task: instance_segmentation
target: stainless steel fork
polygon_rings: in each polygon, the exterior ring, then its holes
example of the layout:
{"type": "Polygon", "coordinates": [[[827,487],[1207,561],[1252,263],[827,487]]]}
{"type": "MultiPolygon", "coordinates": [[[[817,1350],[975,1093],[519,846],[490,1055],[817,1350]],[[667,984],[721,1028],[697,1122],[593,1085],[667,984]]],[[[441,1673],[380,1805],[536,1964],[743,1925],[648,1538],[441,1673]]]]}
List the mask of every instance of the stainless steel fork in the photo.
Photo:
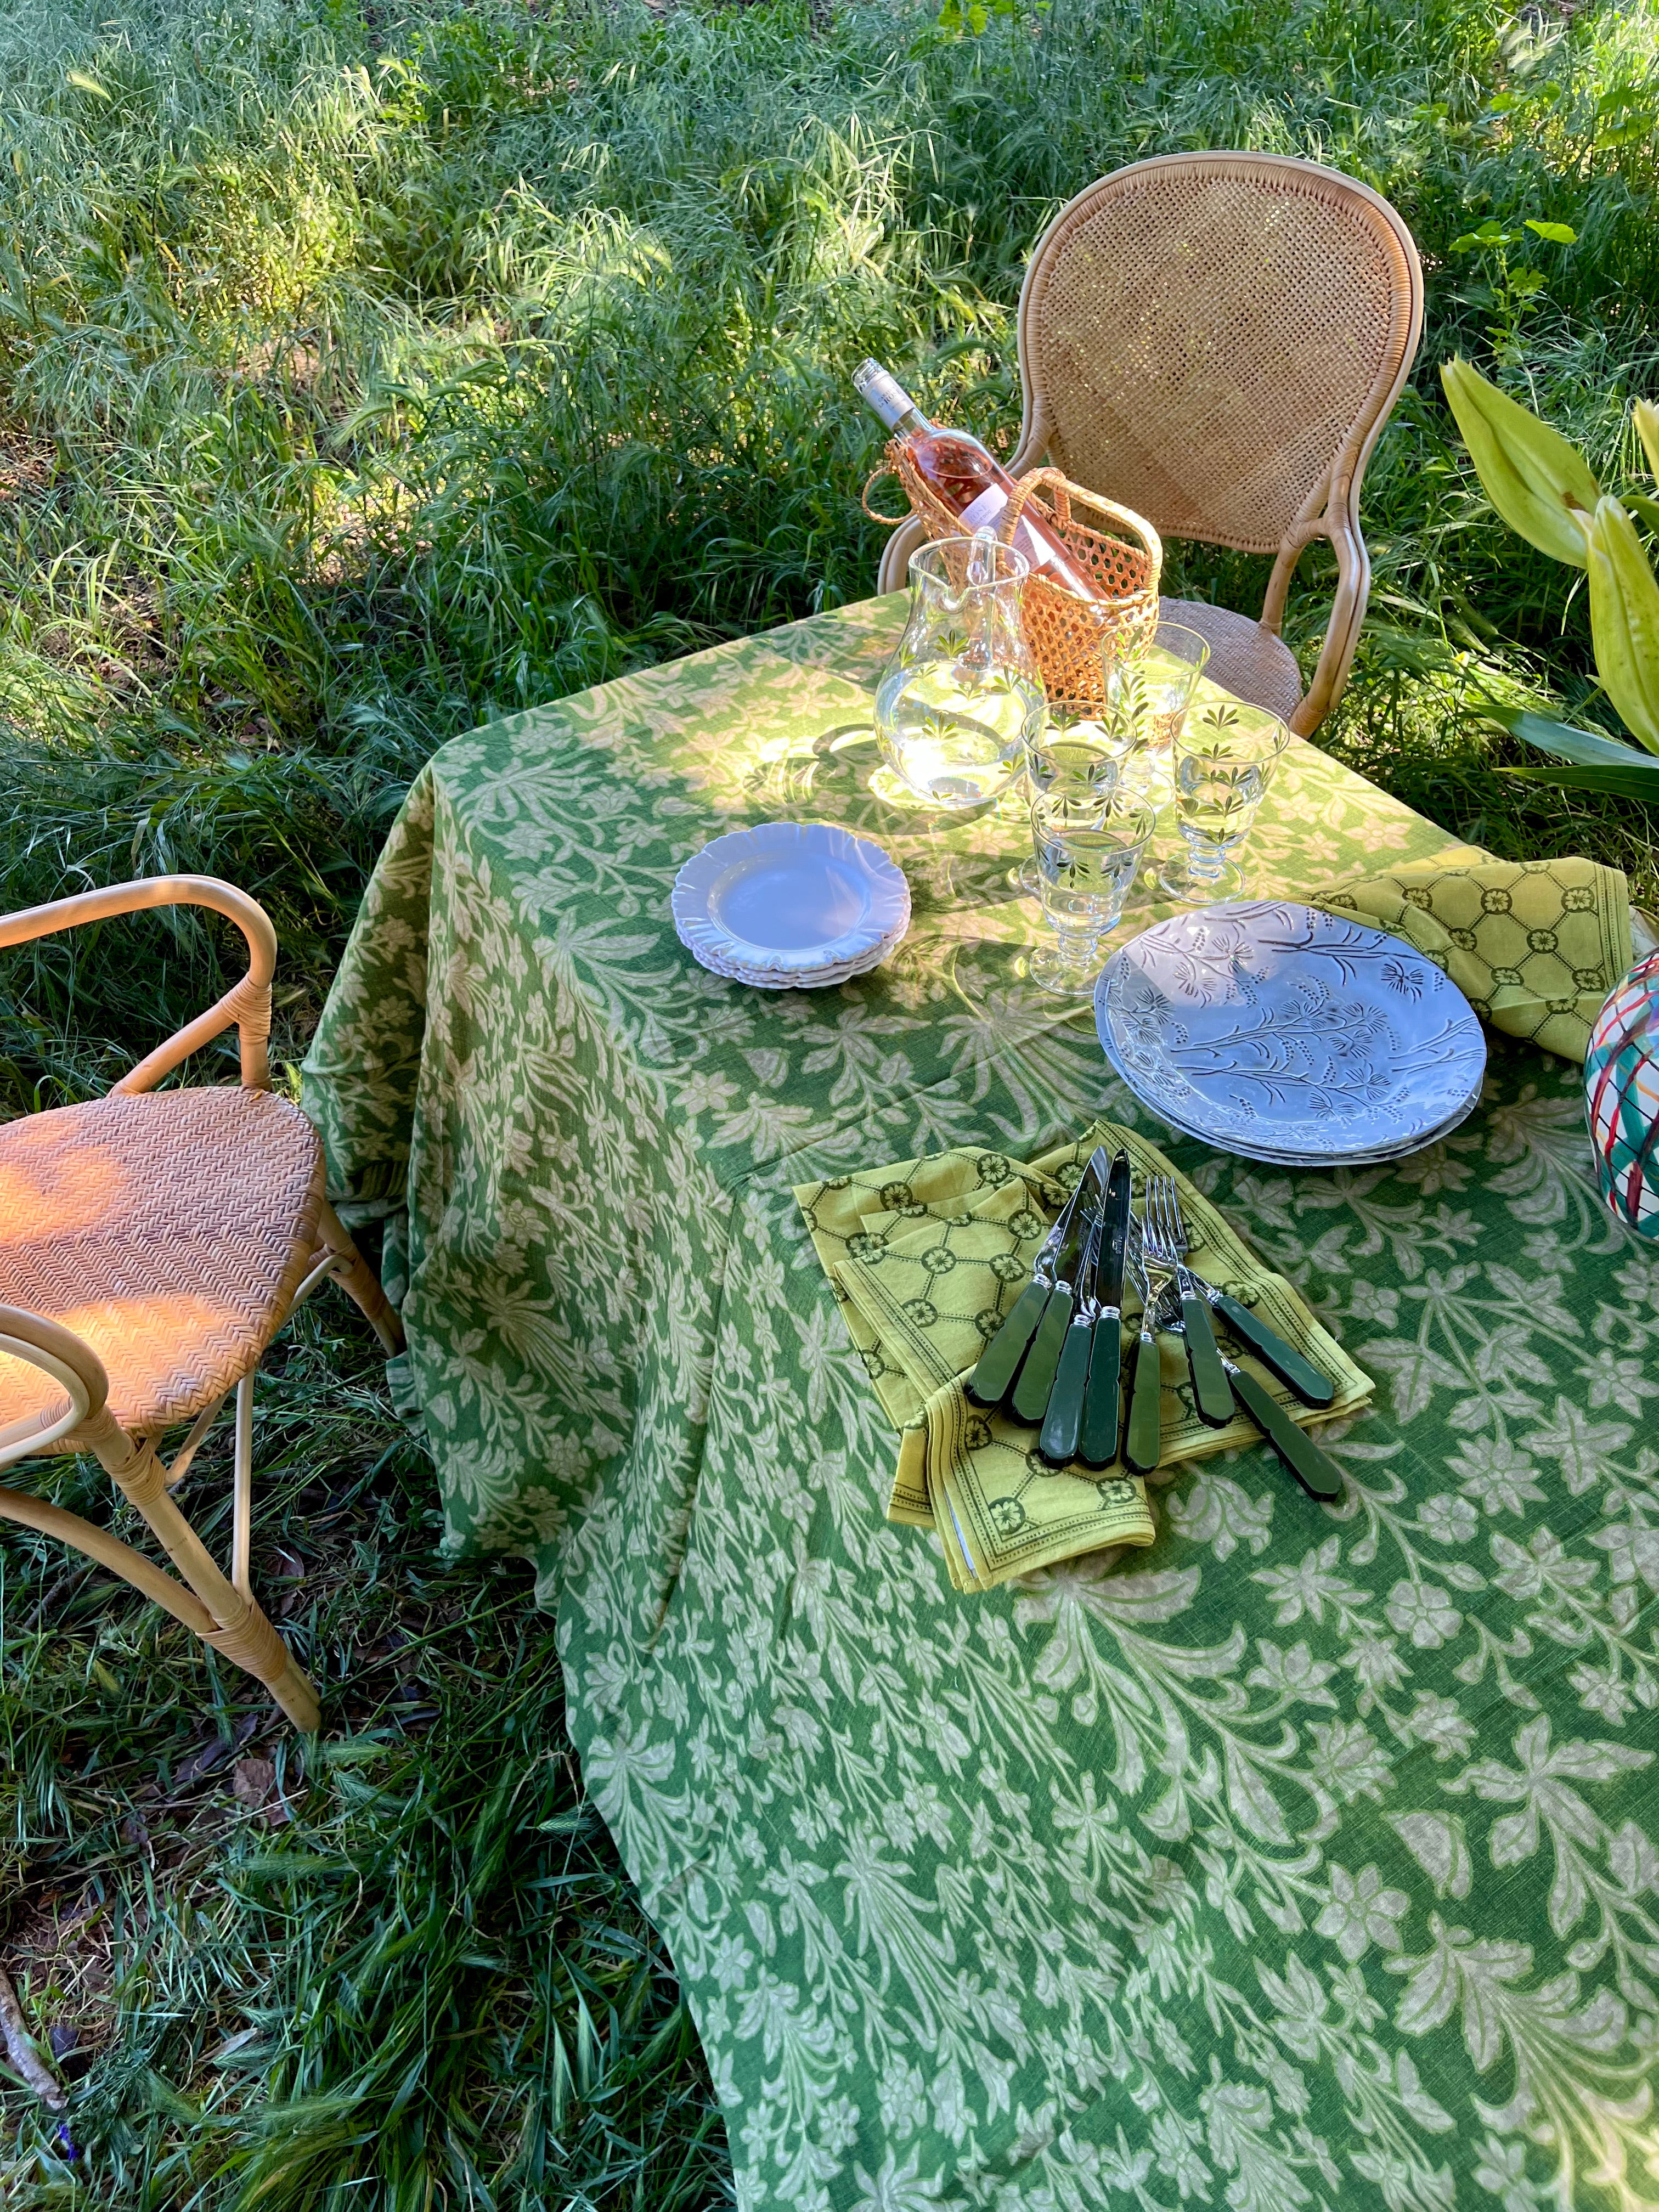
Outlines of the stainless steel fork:
{"type": "Polygon", "coordinates": [[[1149,1260],[1172,1277],[1180,1299],[1183,1335],[1197,1414],[1208,1426],[1223,1427],[1235,1417],[1234,1395],[1217,1346],[1207,1302],[1202,1297],[1185,1262],[1190,1244],[1181,1208],[1178,1186],[1173,1176],[1149,1176],[1144,1205],[1144,1231],[1149,1260]]]}
{"type": "Polygon", "coordinates": [[[1139,1339],[1131,1358],[1128,1399],[1122,1446],[1124,1462],[1132,1471],[1144,1475],[1154,1470],[1161,1459],[1161,1359],[1158,1341],[1158,1316],[1162,1291],[1149,1271],[1145,1236],[1133,1233],[1137,1225],[1132,1221],[1127,1261],[1142,1298],[1139,1339]]]}

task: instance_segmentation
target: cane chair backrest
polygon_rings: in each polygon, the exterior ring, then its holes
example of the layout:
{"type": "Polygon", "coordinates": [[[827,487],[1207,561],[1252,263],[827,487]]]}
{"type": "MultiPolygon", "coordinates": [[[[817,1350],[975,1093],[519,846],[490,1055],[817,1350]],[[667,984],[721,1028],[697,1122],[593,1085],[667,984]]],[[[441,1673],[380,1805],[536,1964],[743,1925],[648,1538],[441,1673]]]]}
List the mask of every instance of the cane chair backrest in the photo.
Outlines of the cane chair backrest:
{"type": "Polygon", "coordinates": [[[1299,550],[1328,506],[1342,512],[1410,365],[1422,323],[1422,275],[1410,232],[1389,204],[1363,184],[1307,161],[1225,151],[1142,161],[1096,182],[1061,210],[1036,249],[1021,296],[1018,339],[1026,409],[1020,455],[1042,457],[1146,516],[1162,533],[1264,554],[1299,550]]]}

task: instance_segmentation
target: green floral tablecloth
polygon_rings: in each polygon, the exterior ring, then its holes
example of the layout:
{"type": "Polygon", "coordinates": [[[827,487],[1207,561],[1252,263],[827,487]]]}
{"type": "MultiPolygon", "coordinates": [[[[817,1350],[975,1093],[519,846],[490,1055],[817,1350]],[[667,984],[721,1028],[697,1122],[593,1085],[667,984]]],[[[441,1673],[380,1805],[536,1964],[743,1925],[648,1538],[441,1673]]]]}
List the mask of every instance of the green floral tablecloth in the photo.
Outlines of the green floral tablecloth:
{"type": "MultiPolygon", "coordinates": [[[[337,1189],[386,1206],[406,1198],[410,1358],[456,1549],[525,1553],[557,1619],[583,1771],[683,1976],[725,2112],[743,2205],[783,2212],[1060,2208],[1632,2206],[1659,2203],[1659,1267],[1594,1202],[1574,1069],[1498,1041],[1486,1104],[1449,1141],[1392,1168],[1291,1176],[1176,1145],[1174,1154],[1378,1379],[1377,1406],[1334,1445],[1352,1479],[1340,1508],[1313,1507],[1259,1450],[1204,1465],[1163,1489],[1152,1549],[1084,1559],[972,1599],[951,1593],[932,1535],[883,1519],[893,1440],[846,1340],[790,1186],[963,1140],[1030,1155],[1103,1112],[1134,1118],[1081,1018],[1061,1020],[1019,977],[1029,921],[1006,878],[1018,833],[997,822],[936,836],[868,797],[870,692],[900,609],[860,606],[605,686],[450,744],[418,780],[372,883],[307,1073],[337,1189]],[[824,995],[762,996],[704,974],[677,945],[666,910],[675,867],[713,833],[783,811],[867,822],[911,873],[916,922],[890,970],[824,995]]],[[[1444,848],[1444,834],[1298,744],[1255,845],[1261,884],[1291,888],[1444,848]]]]}

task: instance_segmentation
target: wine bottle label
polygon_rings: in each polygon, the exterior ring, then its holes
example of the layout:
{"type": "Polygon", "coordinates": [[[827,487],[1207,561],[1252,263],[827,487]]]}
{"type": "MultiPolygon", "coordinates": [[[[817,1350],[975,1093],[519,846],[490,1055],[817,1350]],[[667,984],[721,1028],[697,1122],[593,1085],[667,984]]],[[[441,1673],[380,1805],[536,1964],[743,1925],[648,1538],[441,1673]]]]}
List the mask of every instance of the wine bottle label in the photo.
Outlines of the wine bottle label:
{"type": "Polygon", "coordinates": [[[960,510],[960,520],[971,531],[988,526],[994,528],[1007,502],[1007,494],[1000,486],[992,483],[981,491],[960,510]]]}
{"type": "Polygon", "coordinates": [[[854,374],[853,382],[860,395],[890,428],[896,426],[901,419],[913,411],[915,404],[893,376],[872,360],[866,360],[854,374]]]}
{"type": "MultiPolygon", "coordinates": [[[[995,527],[1007,503],[1008,495],[1000,486],[992,483],[977,494],[960,512],[959,520],[970,532],[984,526],[995,527]]],[[[1054,551],[1032,531],[1023,516],[1016,524],[1012,540],[1012,546],[1025,556],[1034,569],[1055,566],[1054,551]]]]}

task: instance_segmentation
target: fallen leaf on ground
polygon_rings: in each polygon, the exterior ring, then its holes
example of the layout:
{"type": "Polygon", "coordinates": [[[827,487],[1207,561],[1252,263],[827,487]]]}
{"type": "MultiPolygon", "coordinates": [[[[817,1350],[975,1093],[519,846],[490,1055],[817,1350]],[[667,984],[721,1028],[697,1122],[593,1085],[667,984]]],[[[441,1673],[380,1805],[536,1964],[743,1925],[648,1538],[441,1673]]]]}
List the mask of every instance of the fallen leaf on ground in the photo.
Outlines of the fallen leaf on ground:
{"type": "Polygon", "coordinates": [[[276,1787],[274,1763],[266,1758],[254,1756],[240,1759],[232,1773],[232,1790],[236,1799],[251,1810],[258,1813],[270,1826],[283,1825],[292,1817],[276,1787]]]}

